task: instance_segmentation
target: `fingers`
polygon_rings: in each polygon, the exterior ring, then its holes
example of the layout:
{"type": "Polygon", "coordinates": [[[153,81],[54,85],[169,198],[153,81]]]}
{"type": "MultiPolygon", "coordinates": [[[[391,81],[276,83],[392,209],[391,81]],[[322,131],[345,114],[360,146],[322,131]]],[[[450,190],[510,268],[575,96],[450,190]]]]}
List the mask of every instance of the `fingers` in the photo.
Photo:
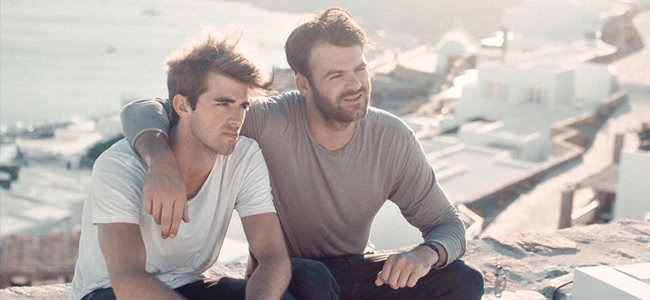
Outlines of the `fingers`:
{"type": "Polygon", "coordinates": [[[399,277],[396,281],[396,284],[397,288],[402,288],[406,287],[409,277],[414,276],[413,271],[412,269],[408,267],[402,270],[401,271],[399,277]]]}
{"type": "Polygon", "coordinates": [[[383,266],[382,271],[378,274],[382,274],[380,278],[384,283],[388,283],[390,277],[390,273],[392,269],[392,266],[394,262],[394,257],[395,256],[391,255],[386,260],[383,266]]]}
{"type": "Polygon", "coordinates": [[[183,214],[183,218],[182,218],[185,223],[189,223],[190,222],[189,211],[187,201],[184,201],[183,214]]]}
{"type": "Polygon", "coordinates": [[[411,288],[415,287],[417,283],[417,281],[425,275],[427,274],[425,272],[421,272],[417,271],[410,275],[406,285],[407,286],[411,288]]]}
{"type": "Polygon", "coordinates": [[[144,210],[147,214],[152,215],[153,198],[149,195],[151,194],[149,193],[145,190],[143,194],[144,204],[144,210]]]}
{"type": "Polygon", "coordinates": [[[395,266],[394,266],[391,271],[388,281],[385,281],[394,289],[398,289],[399,287],[399,278],[402,272],[402,271],[399,267],[395,266]]]}
{"type": "Polygon", "coordinates": [[[383,272],[381,270],[377,275],[377,277],[375,281],[376,286],[381,286],[385,283],[384,282],[381,277],[383,272]]]}
{"type": "Polygon", "coordinates": [[[173,238],[177,235],[181,221],[182,217],[186,214],[185,212],[185,208],[187,205],[185,201],[185,205],[180,201],[176,201],[172,210],[171,221],[171,223],[169,233],[169,237],[173,238]]]}
{"type": "Polygon", "coordinates": [[[412,262],[399,255],[391,255],[386,261],[381,271],[377,275],[375,282],[376,286],[381,286],[387,283],[391,288],[396,289],[407,287],[415,287],[417,281],[428,273],[428,269],[424,268],[420,268],[412,262]]]}
{"type": "Polygon", "coordinates": [[[174,207],[169,203],[164,203],[162,206],[162,210],[160,218],[161,220],[161,235],[165,240],[170,234],[170,230],[172,223],[172,215],[174,207]]]}
{"type": "Polygon", "coordinates": [[[154,218],[154,222],[159,225],[161,224],[161,215],[162,205],[161,201],[154,201],[152,198],[152,217],[154,218]]]}

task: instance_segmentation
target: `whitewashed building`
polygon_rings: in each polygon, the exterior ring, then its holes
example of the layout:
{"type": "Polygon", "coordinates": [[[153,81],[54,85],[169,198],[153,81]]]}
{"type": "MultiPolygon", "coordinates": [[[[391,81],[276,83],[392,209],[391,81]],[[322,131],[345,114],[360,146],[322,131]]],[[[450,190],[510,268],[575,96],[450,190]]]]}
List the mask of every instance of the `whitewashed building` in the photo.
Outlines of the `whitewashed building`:
{"type": "Polygon", "coordinates": [[[648,185],[647,178],[650,167],[650,153],[642,151],[635,152],[626,152],[622,154],[619,170],[615,205],[614,210],[614,219],[624,219],[628,218],[635,219],[650,219],[650,185],[648,185]]]}

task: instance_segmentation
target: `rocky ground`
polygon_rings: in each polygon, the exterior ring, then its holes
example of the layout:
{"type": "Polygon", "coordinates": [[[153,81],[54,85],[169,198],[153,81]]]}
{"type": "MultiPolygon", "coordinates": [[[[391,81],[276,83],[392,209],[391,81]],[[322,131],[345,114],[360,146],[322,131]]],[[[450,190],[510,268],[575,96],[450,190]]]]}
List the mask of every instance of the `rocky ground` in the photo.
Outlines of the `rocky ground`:
{"type": "MultiPolygon", "coordinates": [[[[556,288],[573,280],[573,271],[580,267],[603,265],[619,265],[650,261],[650,221],[620,221],[615,223],[571,228],[549,233],[523,233],[489,236],[469,241],[465,260],[478,266],[484,272],[486,293],[483,299],[523,300],[550,299],[556,288]],[[498,283],[495,275],[498,265],[502,266],[505,281],[498,283]],[[505,286],[505,290],[498,288],[505,286]],[[496,297],[499,292],[501,297],[496,297]]],[[[69,285],[64,284],[35,287],[14,287],[0,290],[0,299],[7,300],[46,299],[59,300],[67,299],[69,285]]],[[[209,270],[207,276],[215,278],[222,276],[243,277],[244,264],[237,263],[226,265],[218,265],[209,270]]],[[[570,283],[558,291],[559,299],[566,299],[571,289],[570,283]]]]}

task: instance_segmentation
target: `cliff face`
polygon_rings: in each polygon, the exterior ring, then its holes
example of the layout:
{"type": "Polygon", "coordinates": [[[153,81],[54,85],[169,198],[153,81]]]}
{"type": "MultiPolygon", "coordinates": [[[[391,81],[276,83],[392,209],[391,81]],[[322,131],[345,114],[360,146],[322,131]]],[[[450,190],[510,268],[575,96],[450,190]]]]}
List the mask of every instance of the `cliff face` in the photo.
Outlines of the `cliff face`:
{"type": "MultiPolygon", "coordinates": [[[[498,299],[494,294],[500,291],[499,287],[506,286],[500,299],[524,299],[529,300],[550,298],[557,287],[573,279],[573,270],[578,267],[602,265],[616,265],[650,261],[650,222],[636,221],[620,221],[615,223],[582,227],[575,227],[550,233],[527,233],[499,236],[490,236],[468,242],[467,252],[464,259],[478,266],[484,272],[486,292],[484,299],[498,299]],[[501,266],[501,270],[497,274],[497,266],[501,266]]],[[[69,283],[34,287],[14,287],[0,290],[0,299],[6,300],[41,299],[67,299],[69,283]]],[[[223,276],[242,277],[245,267],[242,263],[231,265],[217,265],[208,271],[207,275],[212,278],[223,276]]],[[[572,287],[568,285],[557,293],[564,297],[572,287]]]]}

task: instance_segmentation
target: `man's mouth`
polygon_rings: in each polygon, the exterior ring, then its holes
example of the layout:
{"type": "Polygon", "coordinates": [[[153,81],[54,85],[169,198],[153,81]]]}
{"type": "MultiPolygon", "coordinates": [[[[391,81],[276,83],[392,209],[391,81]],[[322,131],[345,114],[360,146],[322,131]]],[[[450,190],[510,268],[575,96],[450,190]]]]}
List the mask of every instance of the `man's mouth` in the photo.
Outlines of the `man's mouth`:
{"type": "Polygon", "coordinates": [[[355,102],[359,100],[360,100],[363,95],[363,92],[358,92],[358,93],[348,96],[344,97],[343,100],[347,102],[355,102]]]}
{"type": "Polygon", "coordinates": [[[238,132],[228,131],[224,132],[222,134],[229,137],[237,138],[239,136],[238,132]]]}

